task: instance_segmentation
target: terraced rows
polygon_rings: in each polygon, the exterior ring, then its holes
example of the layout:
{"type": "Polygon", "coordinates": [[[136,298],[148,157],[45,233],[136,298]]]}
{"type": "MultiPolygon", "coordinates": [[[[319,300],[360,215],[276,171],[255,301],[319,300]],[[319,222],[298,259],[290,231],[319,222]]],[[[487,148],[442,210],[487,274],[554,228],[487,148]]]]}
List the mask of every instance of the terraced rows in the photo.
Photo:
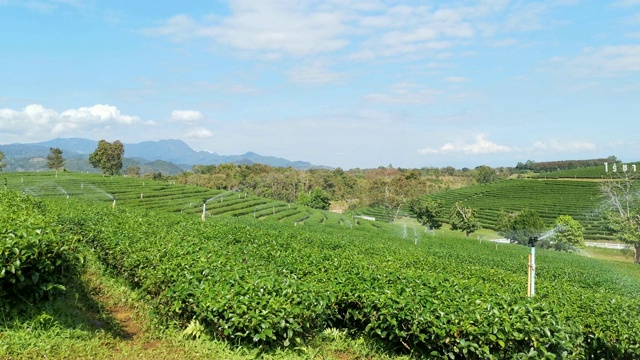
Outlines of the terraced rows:
{"type": "Polygon", "coordinates": [[[501,209],[508,212],[518,211],[526,208],[536,210],[547,226],[551,226],[559,215],[570,215],[575,219],[582,223],[585,228],[585,239],[602,239],[611,237],[602,215],[599,182],[579,181],[545,180],[506,180],[503,181],[429,195],[430,197],[443,200],[447,206],[451,206],[457,201],[461,201],[466,205],[477,209],[479,218],[483,227],[493,229],[501,209]]]}
{"type": "Polygon", "coordinates": [[[304,206],[254,196],[243,192],[216,190],[186,185],[178,185],[172,182],[137,178],[100,176],[95,174],[61,173],[56,177],[54,173],[5,173],[4,178],[5,186],[37,197],[78,197],[106,203],[116,202],[117,206],[138,207],[195,216],[202,216],[202,203],[206,201],[206,213],[208,217],[219,216],[243,217],[267,221],[276,221],[294,224],[297,226],[305,224],[333,224],[347,226],[352,226],[352,219],[325,211],[314,210],[304,206]]]}

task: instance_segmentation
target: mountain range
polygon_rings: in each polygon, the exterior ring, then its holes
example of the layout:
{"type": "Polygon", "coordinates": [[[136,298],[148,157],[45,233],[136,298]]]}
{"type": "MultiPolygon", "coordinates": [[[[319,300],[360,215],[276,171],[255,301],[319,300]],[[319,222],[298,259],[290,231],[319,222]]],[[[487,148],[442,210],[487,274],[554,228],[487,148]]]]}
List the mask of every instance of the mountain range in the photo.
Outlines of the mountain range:
{"type": "MultiPolygon", "coordinates": [[[[123,169],[132,166],[139,166],[141,173],[152,172],[160,172],[166,175],[174,175],[190,169],[195,165],[218,165],[224,163],[244,164],[249,165],[256,163],[277,167],[292,167],[298,169],[304,169],[321,168],[307,162],[290,160],[271,156],[265,156],[252,152],[239,155],[222,155],[205,151],[196,151],[181,140],[171,139],[157,141],[148,141],[130,144],[124,144],[125,152],[125,159],[123,159],[123,169]]],[[[60,148],[66,161],[65,168],[71,171],[97,171],[88,162],[88,157],[97,147],[97,141],[80,138],[57,138],[49,141],[23,144],[19,143],[0,145],[0,149],[5,155],[6,171],[35,171],[47,169],[46,160],[50,148],[60,148]]]]}

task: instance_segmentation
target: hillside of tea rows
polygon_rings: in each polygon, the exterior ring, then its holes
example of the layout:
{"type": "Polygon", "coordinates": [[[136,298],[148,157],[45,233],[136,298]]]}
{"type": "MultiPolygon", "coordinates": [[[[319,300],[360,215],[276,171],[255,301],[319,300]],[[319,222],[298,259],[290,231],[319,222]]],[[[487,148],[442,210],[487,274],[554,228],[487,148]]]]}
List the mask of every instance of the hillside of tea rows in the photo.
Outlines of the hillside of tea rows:
{"type": "Polygon", "coordinates": [[[591,181],[557,180],[533,179],[512,179],[453,190],[446,191],[430,195],[431,198],[443,200],[448,208],[459,200],[469,207],[477,209],[480,222],[483,228],[494,229],[500,211],[514,212],[526,209],[536,210],[547,226],[551,227],[559,215],[570,215],[584,226],[584,233],[585,239],[609,239],[613,238],[604,221],[601,203],[600,182],[591,181]]]}

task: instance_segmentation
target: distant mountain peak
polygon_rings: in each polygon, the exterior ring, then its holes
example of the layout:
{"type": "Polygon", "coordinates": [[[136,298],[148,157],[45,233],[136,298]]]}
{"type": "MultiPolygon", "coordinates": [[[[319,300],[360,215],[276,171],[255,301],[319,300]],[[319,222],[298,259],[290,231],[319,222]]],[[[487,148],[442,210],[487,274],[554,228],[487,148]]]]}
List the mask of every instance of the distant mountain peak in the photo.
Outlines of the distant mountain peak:
{"type": "MultiPolygon", "coordinates": [[[[292,161],[282,158],[271,156],[264,156],[251,151],[241,155],[220,155],[214,152],[206,151],[195,151],[184,141],[177,139],[163,139],[156,141],[146,141],[131,144],[127,143],[124,144],[126,158],[139,158],[152,162],[158,160],[179,164],[182,168],[187,169],[194,165],[218,165],[223,163],[250,164],[258,163],[276,167],[291,167],[299,169],[306,169],[319,167],[303,161],[292,161]]],[[[80,138],[57,138],[45,142],[26,144],[12,144],[12,146],[19,146],[31,147],[31,153],[36,153],[40,156],[46,156],[50,147],[60,148],[66,155],[70,153],[81,154],[85,156],[96,150],[98,141],[80,138]]]]}

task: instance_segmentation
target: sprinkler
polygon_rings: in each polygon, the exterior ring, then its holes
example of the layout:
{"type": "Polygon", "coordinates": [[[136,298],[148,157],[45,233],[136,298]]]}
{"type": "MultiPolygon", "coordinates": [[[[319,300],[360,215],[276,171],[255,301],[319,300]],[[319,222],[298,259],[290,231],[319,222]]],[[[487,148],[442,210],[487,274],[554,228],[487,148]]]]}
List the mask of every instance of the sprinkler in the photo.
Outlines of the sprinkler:
{"type": "Polygon", "coordinates": [[[528,245],[530,248],[529,260],[528,269],[528,285],[527,294],[530,299],[535,295],[535,245],[539,238],[534,236],[529,238],[528,245]]]}

